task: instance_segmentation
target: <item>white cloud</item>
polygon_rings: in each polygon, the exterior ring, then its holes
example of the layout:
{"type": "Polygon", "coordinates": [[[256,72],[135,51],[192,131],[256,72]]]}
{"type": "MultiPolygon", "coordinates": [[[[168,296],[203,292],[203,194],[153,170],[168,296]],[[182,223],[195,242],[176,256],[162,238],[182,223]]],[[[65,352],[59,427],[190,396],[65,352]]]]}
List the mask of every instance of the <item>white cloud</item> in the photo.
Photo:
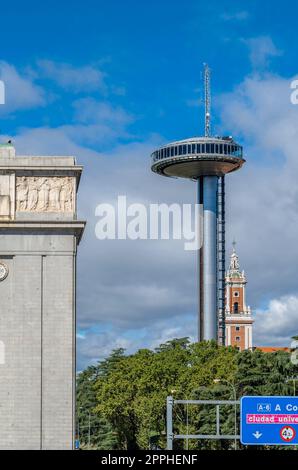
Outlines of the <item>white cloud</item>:
{"type": "Polygon", "coordinates": [[[271,300],[267,309],[263,310],[257,310],[255,317],[254,332],[254,345],[261,346],[280,346],[289,347],[291,343],[291,337],[298,334],[298,297],[291,295],[271,300]]]}
{"type": "Polygon", "coordinates": [[[195,300],[195,253],[186,253],[183,248],[183,241],[127,241],[123,240],[100,241],[96,239],[94,231],[97,220],[94,214],[95,208],[100,202],[116,201],[118,194],[126,194],[129,202],[190,202],[195,200],[195,186],[192,182],[167,179],[157,176],[150,171],[150,153],[158,142],[157,138],[147,142],[121,145],[106,153],[94,152],[73,139],[64,128],[51,129],[43,128],[32,130],[25,130],[14,139],[18,154],[67,154],[76,155],[80,163],[85,166],[79,193],[80,218],[88,218],[87,229],[79,253],[79,310],[78,315],[80,326],[86,328],[107,322],[114,325],[120,325],[124,328],[143,327],[158,319],[193,311],[195,300]],[[177,184],[180,193],[177,199],[177,184]],[[91,287],[90,278],[94,279],[91,287]]]}
{"type": "Polygon", "coordinates": [[[248,39],[243,39],[244,43],[248,46],[250,52],[249,56],[252,66],[256,69],[262,69],[267,67],[269,62],[271,58],[282,55],[282,51],[277,48],[274,44],[272,40],[269,36],[259,36],[261,37],[256,37],[248,39]]]}
{"type": "MultiPolygon", "coordinates": [[[[192,182],[159,177],[150,171],[150,153],[161,141],[160,137],[153,137],[144,142],[134,142],[116,146],[118,130],[125,131],[130,121],[130,115],[105,103],[102,107],[94,101],[81,102],[82,112],[81,121],[57,128],[23,129],[15,139],[18,153],[41,154],[74,154],[85,167],[79,194],[80,218],[88,218],[88,226],[79,251],[78,278],[78,314],[79,326],[88,332],[80,339],[84,345],[80,350],[84,361],[94,360],[118,345],[125,345],[129,348],[157,345],[173,336],[196,336],[196,302],[195,253],[185,253],[181,242],[157,241],[145,242],[119,241],[100,242],[94,236],[95,219],[94,210],[98,203],[115,201],[119,193],[127,195],[129,202],[195,202],[195,186],[192,182]],[[89,330],[109,325],[111,335],[102,336],[89,330]],[[101,150],[105,131],[113,143],[109,151],[101,150]],[[97,136],[98,153],[87,147],[97,136]],[[124,332],[134,328],[134,339],[127,339],[124,332]],[[92,351],[88,352],[88,337],[92,339],[92,351]],[[192,315],[192,321],[187,320],[187,315],[192,315]]],[[[227,222],[228,238],[237,238],[241,264],[248,274],[248,302],[255,310],[269,299],[298,298],[296,260],[298,256],[297,234],[298,228],[298,193],[296,179],[298,168],[296,146],[298,139],[298,107],[290,103],[290,80],[281,77],[268,75],[264,77],[254,75],[246,78],[234,91],[221,97],[219,103],[223,134],[234,132],[244,144],[247,162],[243,169],[227,178],[227,222]]],[[[258,309],[255,327],[255,337],[259,344],[287,345],[286,338],[295,332],[295,323],[291,332],[286,313],[280,316],[282,334],[279,338],[274,329],[274,317],[279,310],[272,304],[262,312],[258,309]],[[273,328],[264,328],[266,315],[273,328]],[[258,338],[257,329],[263,332],[258,338]]],[[[294,307],[288,303],[287,308],[294,312],[294,307]]]]}
{"type": "Polygon", "coordinates": [[[35,108],[46,104],[46,95],[43,89],[35,84],[33,78],[28,74],[17,71],[15,67],[1,60],[0,65],[0,79],[4,82],[5,88],[5,104],[0,106],[0,112],[6,114],[19,110],[35,108]]]}
{"type": "Polygon", "coordinates": [[[104,145],[105,149],[109,145],[114,145],[121,138],[127,139],[131,136],[127,129],[129,125],[133,122],[133,116],[129,114],[121,107],[114,107],[108,103],[99,102],[90,98],[77,100],[73,103],[74,111],[73,124],[62,125],[57,127],[23,128],[14,141],[16,145],[20,145],[25,149],[21,152],[31,152],[29,148],[37,148],[39,153],[48,151],[58,153],[70,151],[67,149],[77,149],[82,154],[81,145],[86,148],[90,145],[104,145]]]}
{"type": "Polygon", "coordinates": [[[289,337],[296,332],[295,312],[292,300],[287,303],[293,324],[289,323],[287,314],[282,314],[281,304],[285,298],[292,299],[298,295],[296,261],[298,257],[297,235],[298,229],[298,200],[297,179],[298,165],[297,152],[298,130],[298,107],[290,103],[290,79],[267,75],[266,77],[252,76],[245,79],[233,92],[223,96],[220,105],[224,127],[223,132],[232,132],[243,143],[247,162],[241,171],[227,177],[227,230],[229,239],[236,238],[242,266],[248,274],[248,292],[247,301],[255,309],[273,299],[283,299],[279,301],[273,301],[268,308],[258,314],[255,329],[257,341],[275,346],[275,343],[287,346],[289,337]],[[259,325],[263,325],[262,336],[258,337],[259,325]]]}
{"type": "Polygon", "coordinates": [[[102,71],[97,68],[90,65],[79,67],[75,67],[67,63],[59,63],[48,60],[39,60],[38,63],[39,75],[53,81],[66,90],[77,93],[82,91],[85,92],[90,92],[95,91],[106,92],[105,75],[102,71]]]}
{"type": "Polygon", "coordinates": [[[246,20],[250,16],[248,12],[244,10],[240,11],[232,13],[226,13],[221,14],[220,18],[225,21],[241,21],[246,20]]]}
{"type": "Polygon", "coordinates": [[[59,155],[63,154],[68,155],[87,155],[91,154],[97,156],[98,154],[85,147],[82,147],[71,135],[75,133],[75,129],[70,126],[63,126],[55,128],[46,127],[34,128],[25,128],[19,131],[19,132],[13,139],[17,154],[30,155],[59,155]]]}
{"type": "Polygon", "coordinates": [[[78,370],[82,370],[91,363],[95,364],[100,361],[107,357],[114,349],[122,348],[126,350],[129,350],[133,342],[120,336],[117,337],[114,332],[105,332],[103,333],[91,332],[85,335],[77,334],[77,346],[79,357],[78,370]]]}
{"type": "Polygon", "coordinates": [[[97,123],[107,123],[119,126],[125,126],[134,121],[134,117],[121,107],[115,107],[110,104],[111,103],[99,101],[89,97],[88,98],[84,98],[74,101],[73,106],[75,111],[74,120],[78,122],[97,123]]]}
{"type": "Polygon", "coordinates": [[[110,354],[115,349],[120,348],[124,348],[128,354],[132,354],[139,349],[144,348],[154,349],[170,340],[174,338],[189,337],[191,341],[195,341],[196,327],[196,318],[192,315],[173,316],[169,319],[158,319],[150,322],[150,328],[142,328],[128,329],[124,330],[118,327],[101,332],[95,331],[91,329],[77,335],[77,344],[79,360],[79,370],[83,369],[87,365],[102,360],[110,354]]]}
{"type": "Polygon", "coordinates": [[[168,341],[177,338],[188,337],[191,342],[197,341],[197,319],[195,315],[191,317],[186,315],[178,319],[174,318],[167,322],[163,322],[162,324],[155,325],[151,340],[149,347],[152,349],[157,348],[160,344],[164,344],[168,341]],[[158,328],[155,327],[158,326],[158,328]]]}

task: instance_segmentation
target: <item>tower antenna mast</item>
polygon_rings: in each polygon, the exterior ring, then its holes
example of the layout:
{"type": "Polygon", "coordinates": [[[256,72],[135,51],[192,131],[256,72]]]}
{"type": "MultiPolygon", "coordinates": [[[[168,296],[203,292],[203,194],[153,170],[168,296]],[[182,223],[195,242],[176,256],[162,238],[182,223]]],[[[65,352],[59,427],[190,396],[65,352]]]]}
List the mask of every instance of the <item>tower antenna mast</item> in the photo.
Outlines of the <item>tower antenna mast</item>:
{"type": "Polygon", "coordinates": [[[205,62],[204,67],[204,87],[205,115],[205,137],[210,137],[211,131],[211,95],[210,86],[211,72],[209,66],[205,62]]]}

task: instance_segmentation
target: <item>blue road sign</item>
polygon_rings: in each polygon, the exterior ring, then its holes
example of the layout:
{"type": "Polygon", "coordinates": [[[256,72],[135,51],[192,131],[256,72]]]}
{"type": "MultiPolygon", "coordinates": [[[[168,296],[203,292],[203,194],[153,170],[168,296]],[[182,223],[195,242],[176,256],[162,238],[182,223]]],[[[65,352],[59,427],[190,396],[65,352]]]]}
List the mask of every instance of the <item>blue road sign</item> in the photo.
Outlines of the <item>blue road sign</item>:
{"type": "Polygon", "coordinates": [[[242,444],[249,445],[298,445],[298,397],[272,396],[246,396],[241,398],[241,422],[240,439],[242,444]]]}

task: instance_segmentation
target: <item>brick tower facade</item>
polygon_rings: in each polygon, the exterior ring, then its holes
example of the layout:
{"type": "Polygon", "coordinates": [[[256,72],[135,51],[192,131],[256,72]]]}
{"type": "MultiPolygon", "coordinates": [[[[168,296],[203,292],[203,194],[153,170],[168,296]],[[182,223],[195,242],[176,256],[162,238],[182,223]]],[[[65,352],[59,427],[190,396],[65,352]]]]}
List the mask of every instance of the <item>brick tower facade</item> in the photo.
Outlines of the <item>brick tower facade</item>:
{"type": "Polygon", "coordinates": [[[239,261],[234,246],[231,256],[229,269],[226,274],[225,312],[225,325],[226,330],[225,335],[226,340],[226,345],[236,346],[239,350],[252,349],[252,329],[253,321],[250,308],[246,306],[246,277],[244,271],[240,271],[239,261]]]}

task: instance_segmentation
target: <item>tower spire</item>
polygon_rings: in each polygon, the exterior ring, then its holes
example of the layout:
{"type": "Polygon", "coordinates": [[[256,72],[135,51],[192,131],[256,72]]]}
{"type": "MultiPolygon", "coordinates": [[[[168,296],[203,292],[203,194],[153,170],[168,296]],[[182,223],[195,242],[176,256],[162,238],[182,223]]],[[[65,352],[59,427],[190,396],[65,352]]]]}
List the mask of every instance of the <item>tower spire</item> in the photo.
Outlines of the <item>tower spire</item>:
{"type": "Polygon", "coordinates": [[[239,263],[239,259],[235,249],[236,243],[235,239],[232,243],[233,247],[232,252],[230,259],[230,271],[239,271],[240,267],[239,263]]]}
{"type": "Polygon", "coordinates": [[[211,72],[209,67],[208,64],[204,63],[204,91],[205,113],[205,137],[210,137],[211,129],[211,97],[210,84],[211,72]]]}

